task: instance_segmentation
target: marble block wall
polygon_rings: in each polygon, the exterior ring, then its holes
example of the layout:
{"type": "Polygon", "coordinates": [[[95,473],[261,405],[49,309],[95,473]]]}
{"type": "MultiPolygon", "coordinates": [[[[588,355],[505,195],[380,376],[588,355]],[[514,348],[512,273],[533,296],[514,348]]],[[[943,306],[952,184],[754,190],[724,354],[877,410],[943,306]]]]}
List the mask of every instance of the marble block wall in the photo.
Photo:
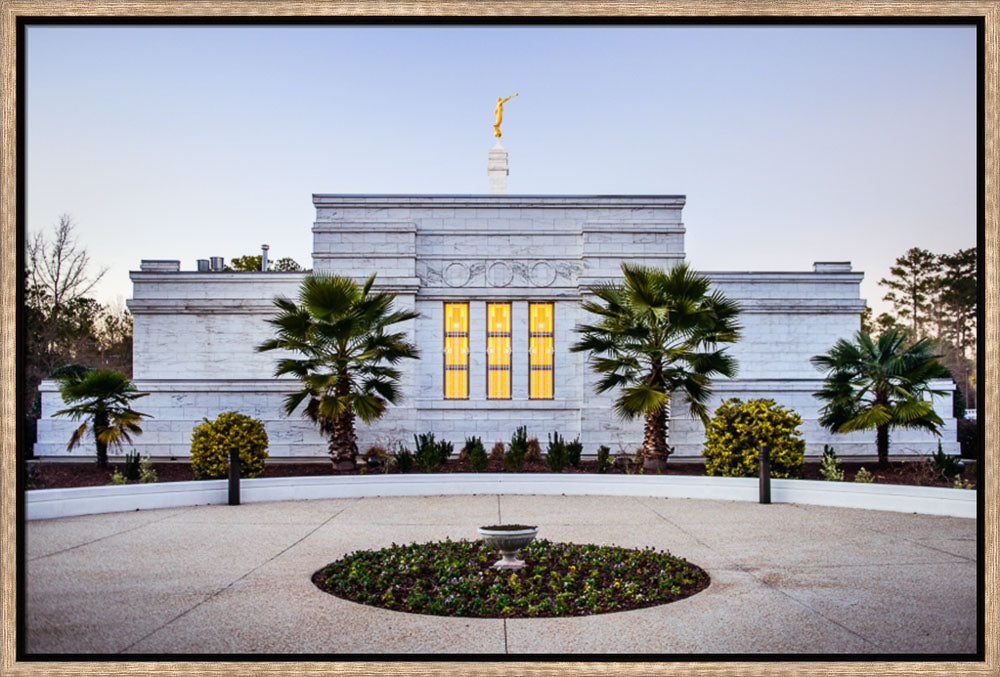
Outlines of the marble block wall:
{"type": "MultiPolygon", "coordinates": [[[[433,432],[461,447],[466,436],[479,435],[488,447],[523,425],[544,443],[553,430],[571,439],[580,434],[587,456],[601,446],[631,451],[642,442],[642,420],[620,421],[611,409],[614,394],[594,395],[595,378],[585,355],[570,352],[575,326],[589,320],[579,305],[591,284],[619,277],[622,261],[668,267],[684,260],[683,196],[381,195],[340,195],[314,194],[313,267],[317,272],[347,275],[361,281],[375,271],[378,288],[397,293],[397,306],[416,309],[421,316],[400,326],[421,349],[421,360],[401,363],[403,400],[373,426],[358,423],[359,447],[396,442],[412,445],[413,433],[433,432]],[[528,304],[534,300],[554,303],[555,388],[553,400],[528,399],[528,304]],[[486,400],[486,304],[495,300],[512,303],[512,397],[508,400],[486,400]],[[469,303],[469,397],[465,400],[443,399],[443,304],[455,301],[469,303]]],[[[272,457],[323,457],[327,444],[305,419],[283,414],[282,399],[297,384],[272,377],[278,353],[257,353],[253,348],[272,336],[273,297],[295,298],[304,273],[236,273],[179,271],[175,261],[131,273],[134,291],[128,304],[135,318],[134,371],[137,387],[150,394],[137,407],[155,417],[147,421],[136,448],[155,456],[186,456],[192,428],[204,418],[235,410],[263,419],[271,437],[272,457]]],[[[740,368],[735,378],[716,380],[713,407],[728,397],[770,397],[801,414],[808,454],[820,455],[824,444],[832,444],[842,456],[874,455],[874,434],[831,435],[817,424],[819,402],[812,397],[822,378],[808,360],[857,330],[864,302],[858,295],[862,274],[844,262],[821,262],[799,272],[708,272],[714,287],[739,302],[744,338],[731,348],[740,368]]],[[[62,406],[53,383],[43,382],[37,455],[61,455],[74,424],[50,416],[62,406]]],[[[674,401],[670,441],[679,457],[699,457],[704,436],[700,422],[692,420],[683,402],[674,401]]],[[[901,431],[893,436],[893,454],[930,453],[937,448],[936,436],[901,431]]],[[[942,444],[947,452],[958,453],[949,397],[934,403],[946,423],[942,444]]]]}

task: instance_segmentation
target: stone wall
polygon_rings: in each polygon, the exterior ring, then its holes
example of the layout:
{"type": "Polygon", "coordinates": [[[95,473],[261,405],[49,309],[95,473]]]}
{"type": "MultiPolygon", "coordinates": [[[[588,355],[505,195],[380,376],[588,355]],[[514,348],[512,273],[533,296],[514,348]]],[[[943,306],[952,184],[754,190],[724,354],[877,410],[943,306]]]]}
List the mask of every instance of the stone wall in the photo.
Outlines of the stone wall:
{"type": "MultiPolygon", "coordinates": [[[[588,320],[579,305],[590,284],[620,277],[621,261],[668,267],[684,259],[683,196],[437,196],[315,195],[314,267],[317,272],[344,274],[359,280],[378,272],[377,287],[397,293],[397,306],[419,310],[421,317],[400,326],[421,349],[421,360],[402,363],[404,400],[374,425],[358,424],[360,448],[396,441],[412,445],[413,433],[433,432],[461,447],[466,436],[479,435],[489,447],[523,425],[544,443],[553,430],[570,439],[580,435],[589,456],[603,443],[614,451],[635,449],[642,440],[642,421],[619,421],[612,409],[613,394],[594,395],[595,377],[582,354],[568,352],[577,335],[571,329],[588,320]],[[552,301],[555,313],[555,390],[553,400],[528,399],[528,302],[552,301]],[[507,301],[512,304],[512,399],[486,400],[486,302],[507,301]],[[469,302],[469,399],[443,399],[443,306],[448,301],[469,302]]],[[[193,426],[224,411],[240,411],[264,420],[271,438],[272,457],[323,457],[327,444],[301,416],[284,416],[281,399],[297,384],[272,378],[277,353],[257,353],[253,348],[274,335],[266,319],[274,313],[274,296],[296,297],[304,273],[179,272],[173,261],[131,273],[135,293],[128,303],[135,317],[134,372],[138,388],[151,394],[137,408],[152,415],[136,445],[144,453],[162,457],[187,455],[193,426]]],[[[864,302],[858,295],[862,273],[852,271],[849,263],[816,263],[809,272],[711,272],[713,287],[740,302],[744,338],[730,349],[740,365],[736,378],[717,380],[712,408],[728,397],[770,397],[801,414],[809,454],[820,454],[824,444],[833,444],[843,457],[874,454],[874,434],[830,435],[817,424],[818,401],[812,397],[822,380],[808,360],[857,330],[864,302]]],[[[73,422],[48,418],[62,405],[52,383],[42,386],[43,410],[36,455],[63,455],[73,422]]],[[[678,399],[673,406],[671,441],[678,457],[699,457],[704,431],[678,399]]],[[[937,437],[901,432],[893,437],[893,453],[928,453],[936,449],[937,437]]],[[[935,403],[945,422],[944,449],[957,453],[949,397],[935,403]]]]}

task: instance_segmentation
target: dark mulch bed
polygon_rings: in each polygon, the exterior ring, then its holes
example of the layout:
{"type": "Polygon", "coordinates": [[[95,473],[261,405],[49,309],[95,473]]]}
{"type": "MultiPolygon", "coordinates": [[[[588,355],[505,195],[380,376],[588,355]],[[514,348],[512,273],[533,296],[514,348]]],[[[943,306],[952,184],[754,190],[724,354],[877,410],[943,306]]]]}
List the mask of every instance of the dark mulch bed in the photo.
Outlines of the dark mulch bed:
{"type": "MultiPolygon", "coordinates": [[[[107,485],[117,464],[110,464],[107,469],[99,469],[95,463],[37,461],[34,478],[29,479],[27,488],[64,488],[107,485]]],[[[875,482],[881,483],[952,487],[955,480],[941,478],[927,461],[893,462],[888,470],[880,470],[875,463],[842,463],[846,481],[853,481],[858,470],[863,466],[874,475],[875,482]]],[[[357,474],[361,471],[347,472],[333,470],[328,462],[314,463],[267,463],[262,477],[282,477],[357,474]]],[[[159,482],[190,481],[195,479],[189,463],[181,462],[153,463],[159,482]]],[[[699,463],[668,461],[667,468],[661,473],[669,475],[704,475],[704,465],[699,463]]],[[[451,473],[474,472],[467,462],[452,459],[436,472],[451,473]]],[[[801,479],[821,479],[818,462],[807,462],[802,468],[801,479]]],[[[562,471],[568,474],[596,472],[594,461],[582,461],[579,468],[568,466],[562,471]]],[[[527,462],[522,472],[535,473],[551,472],[545,462],[527,462]]],[[[977,480],[975,466],[967,463],[961,477],[975,485],[977,480]]],[[[502,464],[492,461],[485,472],[503,472],[502,464]]],[[[608,474],[624,474],[626,469],[620,467],[609,469],[608,474]]],[[[365,469],[366,474],[374,474],[382,471],[365,469]]],[[[389,474],[397,474],[393,467],[389,474]]],[[[416,466],[412,472],[421,472],[416,466]]]]}
{"type": "Polygon", "coordinates": [[[444,616],[504,618],[576,616],[636,609],[673,602],[693,595],[709,586],[711,578],[703,569],[663,551],[535,540],[518,553],[526,563],[519,571],[499,571],[491,568],[499,553],[481,541],[450,541],[392,546],[377,551],[358,551],[313,573],[312,582],[327,593],[367,605],[408,612],[444,616]]]}

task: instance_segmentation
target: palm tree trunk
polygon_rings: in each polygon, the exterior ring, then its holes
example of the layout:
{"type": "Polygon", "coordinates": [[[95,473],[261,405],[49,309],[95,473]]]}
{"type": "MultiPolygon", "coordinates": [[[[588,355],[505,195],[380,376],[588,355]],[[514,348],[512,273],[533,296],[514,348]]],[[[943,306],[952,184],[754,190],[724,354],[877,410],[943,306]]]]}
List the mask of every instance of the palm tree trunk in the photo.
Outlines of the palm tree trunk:
{"type": "Polygon", "coordinates": [[[879,468],[884,469],[889,469],[888,455],[889,445],[889,426],[884,425],[876,427],[877,437],[877,448],[879,468]]]}
{"type": "MultiPolygon", "coordinates": [[[[668,432],[670,409],[668,398],[666,405],[646,415],[646,419],[644,439],[644,468],[651,470],[661,470],[665,468],[667,456],[672,452],[666,443],[668,432]]],[[[649,379],[649,384],[662,390],[665,386],[660,357],[652,358],[651,365],[652,370],[649,379]]]]}
{"type": "Polygon", "coordinates": [[[329,451],[333,461],[334,468],[338,470],[354,470],[356,466],[356,458],[358,453],[354,423],[354,413],[349,409],[334,419],[332,426],[332,431],[329,444],[329,451]]]}
{"type": "Polygon", "coordinates": [[[95,437],[97,454],[97,463],[98,467],[103,469],[107,468],[108,462],[108,458],[107,454],[108,444],[100,439],[101,435],[107,428],[109,424],[109,419],[106,412],[100,411],[95,414],[93,422],[93,433],[95,437]]]}
{"type": "Polygon", "coordinates": [[[667,406],[647,414],[644,433],[644,468],[650,470],[661,470],[665,468],[667,457],[671,452],[666,442],[669,419],[669,410],[667,406]]]}

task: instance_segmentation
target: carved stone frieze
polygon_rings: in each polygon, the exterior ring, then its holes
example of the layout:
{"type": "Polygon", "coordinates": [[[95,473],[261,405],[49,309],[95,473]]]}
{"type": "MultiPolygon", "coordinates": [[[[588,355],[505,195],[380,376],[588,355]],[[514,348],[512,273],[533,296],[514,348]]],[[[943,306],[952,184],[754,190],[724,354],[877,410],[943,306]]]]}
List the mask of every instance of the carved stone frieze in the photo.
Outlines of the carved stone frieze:
{"type": "Polygon", "coordinates": [[[468,261],[417,260],[417,275],[423,287],[492,287],[496,288],[515,287],[571,287],[577,285],[577,278],[583,268],[582,262],[561,260],[552,261],[533,259],[523,260],[496,259],[468,261]]]}

